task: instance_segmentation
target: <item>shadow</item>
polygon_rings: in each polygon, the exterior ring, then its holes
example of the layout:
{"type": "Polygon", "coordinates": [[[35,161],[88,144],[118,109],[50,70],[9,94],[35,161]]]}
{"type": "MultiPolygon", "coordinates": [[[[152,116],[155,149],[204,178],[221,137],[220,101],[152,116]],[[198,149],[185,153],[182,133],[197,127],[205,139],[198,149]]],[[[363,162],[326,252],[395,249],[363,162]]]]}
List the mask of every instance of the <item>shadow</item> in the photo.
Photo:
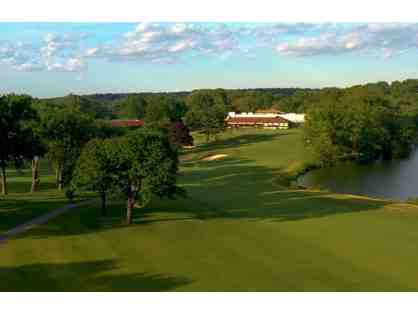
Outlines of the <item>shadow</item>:
{"type": "Polygon", "coordinates": [[[156,291],[169,291],[174,289],[179,286],[188,284],[193,281],[185,277],[180,277],[161,274],[133,273],[121,273],[117,263],[112,260],[101,260],[97,261],[64,263],[43,263],[6,267],[0,267],[0,291],[18,292],[23,291],[33,292],[44,291],[135,291],[143,291],[147,292],[156,291]]]}
{"type": "MultiPolygon", "coordinates": [[[[16,180],[15,178],[11,179],[9,178],[8,182],[7,183],[8,192],[11,193],[29,193],[31,188],[31,179],[32,178],[23,176],[19,178],[21,180],[16,180]]],[[[54,190],[58,189],[56,183],[48,179],[43,179],[41,178],[40,184],[38,188],[38,191],[43,191],[54,190]]]]}
{"type": "Polygon", "coordinates": [[[157,211],[175,212],[181,208],[183,212],[188,212],[190,216],[199,219],[229,218],[250,219],[269,219],[273,221],[288,221],[304,219],[319,218],[331,215],[379,209],[390,203],[390,201],[343,195],[338,195],[325,191],[316,191],[304,189],[288,189],[280,184],[287,175],[283,169],[273,169],[256,165],[251,160],[238,160],[231,159],[213,162],[210,167],[199,166],[194,169],[190,167],[188,176],[182,180],[189,194],[189,198],[185,200],[178,200],[179,204],[169,206],[168,202],[158,201],[150,206],[149,213],[157,211]]]}
{"type": "Polygon", "coordinates": [[[58,208],[64,205],[65,203],[62,196],[54,195],[56,196],[42,194],[38,194],[30,200],[26,199],[21,199],[9,198],[0,200],[0,236],[1,233],[18,225],[26,222],[32,219],[43,215],[54,209],[58,208]],[[41,198],[47,196],[47,200],[40,200],[41,198]]]}
{"type": "Polygon", "coordinates": [[[171,200],[163,199],[155,199],[144,209],[139,208],[134,211],[133,224],[129,226],[123,225],[125,210],[125,201],[117,201],[111,204],[107,217],[101,217],[98,206],[86,206],[76,210],[72,213],[65,214],[65,218],[54,220],[33,230],[27,235],[20,236],[40,237],[61,236],[105,231],[111,228],[134,228],[140,225],[146,225],[158,223],[175,223],[183,221],[196,220],[204,221],[216,219],[244,219],[253,221],[266,220],[273,222],[281,222],[320,218],[333,215],[337,215],[363,211],[377,210],[389,204],[390,201],[330,193],[326,191],[298,190],[290,190],[280,185],[280,177],[285,175],[282,169],[273,169],[262,166],[256,165],[250,160],[238,160],[230,158],[223,160],[201,163],[187,169],[179,182],[187,191],[188,197],[184,199],[171,200]]]}
{"type": "MultiPolygon", "coordinates": [[[[32,172],[30,168],[27,167],[19,169],[9,168],[7,170],[7,185],[9,193],[26,193],[30,192],[31,184],[32,172]]],[[[41,160],[39,172],[40,178],[40,184],[38,188],[39,191],[43,191],[56,189],[57,185],[54,178],[54,172],[50,163],[46,160],[41,160]]]]}
{"type": "MultiPolygon", "coordinates": [[[[264,131],[263,129],[263,133],[254,133],[244,134],[224,139],[215,140],[211,142],[205,143],[200,145],[195,148],[186,150],[180,152],[180,160],[183,162],[187,162],[192,160],[196,160],[196,156],[199,156],[198,159],[204,157],[206,153],[211,152],[212,155],[214,150],[226,149],[230,148],[241,147],[248,145],[262,142],[271,141],[279,137],[284,136],[291,134],[291,133],[283,131],[273,131],[269,134],[264,131]]],[[[234,131],[229,130],[228,132],[232,132],[232,135],[234,131]]]]}

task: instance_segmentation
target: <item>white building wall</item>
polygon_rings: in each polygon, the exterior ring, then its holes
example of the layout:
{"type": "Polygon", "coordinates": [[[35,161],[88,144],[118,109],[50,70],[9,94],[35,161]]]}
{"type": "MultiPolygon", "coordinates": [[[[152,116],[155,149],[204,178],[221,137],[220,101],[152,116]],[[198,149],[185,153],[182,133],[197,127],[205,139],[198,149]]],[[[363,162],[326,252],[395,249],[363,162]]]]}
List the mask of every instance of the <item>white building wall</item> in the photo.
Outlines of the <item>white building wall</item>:
{"type": "Polygon", "coordinates": [[[285,114],[279,114],[279,116],[290,121],[290,122],[297,123],[303,123],[305,120],[305,114],[287,113],[285,114]]]}
{"type": "Polygon", "coordinates": [[[240,113],[238,114],[234,112],[229,112],[227,116],[232,118],[237,117],[235,118],[244,117],[275,117],[279,116],[294,123],[303,123],[305,120],[305,114],[287,113],[283,114],[265,113],[254,113],[250,112],[246,113],[240,113]]]}

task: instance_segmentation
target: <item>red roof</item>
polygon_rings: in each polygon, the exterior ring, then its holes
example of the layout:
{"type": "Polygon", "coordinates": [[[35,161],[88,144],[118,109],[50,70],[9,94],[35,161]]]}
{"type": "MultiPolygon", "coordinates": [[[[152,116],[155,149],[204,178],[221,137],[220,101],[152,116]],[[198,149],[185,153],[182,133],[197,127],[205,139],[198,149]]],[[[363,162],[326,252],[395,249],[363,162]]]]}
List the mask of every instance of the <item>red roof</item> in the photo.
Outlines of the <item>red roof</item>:
{"type": "Polygon", "coordinates": [[[111,125],[115,127],[139,127],[144,125],[144,121],[142,120],[111,120],[111,125]]]}
{"type": "Polygon", "coordinates": [[[275,117],[230,117],[227,119],[227,123],[236,124],[245,124],[252,125],[257,124],[278,123],[289,123],[289,121],[279,116],[275,117]]]}

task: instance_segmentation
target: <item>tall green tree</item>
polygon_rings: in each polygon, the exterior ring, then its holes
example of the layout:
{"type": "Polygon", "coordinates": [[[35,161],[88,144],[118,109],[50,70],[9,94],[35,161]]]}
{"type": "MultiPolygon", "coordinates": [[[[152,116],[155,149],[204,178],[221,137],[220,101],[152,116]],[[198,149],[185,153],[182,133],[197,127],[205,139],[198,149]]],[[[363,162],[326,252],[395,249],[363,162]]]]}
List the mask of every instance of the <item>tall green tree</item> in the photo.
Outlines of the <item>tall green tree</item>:
{"type": "Polygon", "coordinates": [[[86,144],[77,162],[72,180],[73,186],[77,189],[87,189],[98,193],[101,200],[101,205],[102,215],[106,215],[107,211],[106,206],[108,194],[117,190],[118,184],[118,177],[117,173],[118,169],[118,145],[115,145],[115,140],[111,139],[93,139],[86,144]]]}
{"type": "Polygon", "coordinates": [[[228,111],[230,110],[231,106],[230,102],[226,94],[223,90],[199,90],[194,92],[189,96],[188,101],[189,110],[186,115],[186,124],[192,129],[202,131],[206,136],[206,140],[209,141],[211,136],[213,136],[223,131],[225,127],[225,119],[228,111]]]}
{"type": "Polygon", "coordinates": [[[119,104],[126,114],[130,119],[143,119],[145,115],[147,103],[144,97],[140,95],[129,95],[121,101],[120,102],[119,104]]]}
{"type": "Polygon", "coordinates": [[[165,128],[171,123],[175,121],[180,121],[184,115],[187,109],[185,104],[180,100],[173,97],[162,95],[152,97],[148,98],[146,110],[144,120],[147,127],[165,128]]]}
{"type": "Polygon", "coordinates": [[[83,145],[95,135],[95,126],[93,118],[89,115],[82,112],[78,106],[70,106],[66,107],[49,107],[45,108],[41,111],[40,134],[47,145],[48,151],[47,155],[55,167],[56,173],[56,178],[59,191],[71,181],[72,173],[76,162],[80,154],[83,145]]]}
{"type": "Polygon", "coordinates": [[[114,141],[114,146],[118,147],[116,175],[120,190],[127,199],[126,224],[132,224],[133,211],[136,204],[142,207],[146,206],[151,199],[152,195],[172,198],[178,195],[184,195],[184,190],[176,185],[176,181],[178,168],[178,158],[176,149],[172,147],[165,133],[144,129],[140,129],[129,134],[124,137],[114,141]]]}
{"type": "Polygon", "coordinates": [[[31,160],[36,153],[38,145],[38,140],[34,134],[33,127],[33,122],[37,117],[36,111],[32,107],[32,97],[25,95],[19,95],[12,94],[0,96],[0,162],[1,176],[2,194],[7,194],[7,176],[6,169],[9,164],[13,163],[15,167],[19,167],[23,165],[24,160],[31,160]]]}
{"type": "Polygon", "coordinates": [[[177,121],[170,124],[168,128],[168,138],[169,136],[170,143],[176,147],[191,146],[193,145],[193,137],[191,136],[189,128],[181,121],[177,121]]]}

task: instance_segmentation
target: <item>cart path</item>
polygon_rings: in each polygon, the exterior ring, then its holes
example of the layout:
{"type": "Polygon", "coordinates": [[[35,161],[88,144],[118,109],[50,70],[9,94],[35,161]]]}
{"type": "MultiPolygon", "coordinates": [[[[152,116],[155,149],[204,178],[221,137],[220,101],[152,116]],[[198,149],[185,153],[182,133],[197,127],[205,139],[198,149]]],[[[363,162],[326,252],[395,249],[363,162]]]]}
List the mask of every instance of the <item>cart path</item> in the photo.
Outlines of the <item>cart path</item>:
{"type": "Polygon", "coordinates": [[[92,203],[97,200],[93,199],[82,201],[78,203],[74,203],[65,205],[61,207],[55,209],[43,215],[36,218],[32,219],[9,230],[1,234],[0,235],[0,245],[4,244],[13,237],[22,233],[30,229],[35,227],[46,223],[50,220],[68,211],[68,210],[92,203]]]}

